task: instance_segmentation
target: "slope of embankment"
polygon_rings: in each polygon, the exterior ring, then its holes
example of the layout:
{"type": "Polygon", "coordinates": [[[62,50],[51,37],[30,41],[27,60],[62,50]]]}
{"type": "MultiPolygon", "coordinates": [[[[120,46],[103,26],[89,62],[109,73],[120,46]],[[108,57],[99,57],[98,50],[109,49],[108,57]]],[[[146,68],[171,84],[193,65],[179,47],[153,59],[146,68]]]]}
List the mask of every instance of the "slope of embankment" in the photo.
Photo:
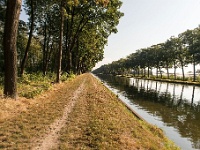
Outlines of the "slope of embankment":
{"type": "Polygon", "coordinates": [[[56,149],[112,149],[126,149],[130,150],[139,149],[148,149],[169,150],[178,149],[173,143],[166,138],[160,129],[141,120],[134,116],[121,101],[95,78],[90,74],[83,74],[74,79],[58,85],[55,85],[52,89],[33,99],[25,99],[19,98],[19,101],[7,100],[0,100],[0,149],[39,149],[43,150],[56,149]]]}

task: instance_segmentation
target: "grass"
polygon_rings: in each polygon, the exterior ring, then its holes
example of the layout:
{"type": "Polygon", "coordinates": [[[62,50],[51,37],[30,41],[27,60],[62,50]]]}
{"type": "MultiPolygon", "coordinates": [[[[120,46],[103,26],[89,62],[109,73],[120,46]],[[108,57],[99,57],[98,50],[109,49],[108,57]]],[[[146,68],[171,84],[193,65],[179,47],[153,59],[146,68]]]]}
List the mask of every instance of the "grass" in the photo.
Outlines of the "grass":
{"type": "Polygon", "coordinates": [[[4,100],[0,101],[0,142],[0,149],[30,149],[34,146],[34,142],[48,131],[49,125],[53,123],[55,119],[61,117],[65,106],[69,101],[72,96],[74,91],[79,87],[83,80],[86,80],[80,97],[78,97],[77,102],[69,116],[65,126],[60,132],[59,145],[59,149],[63,150],[68,149],[126,149],[134,149],[175,150],[179,148],[174,145],[175,144],[166,138],[162,130],[138,119],[119,101],[119,99],[98,81],[89,74],[84,74],[59,85],[55,85],[49,90],[31,100],[26,99],[24,98],[17,101],[9,100],[4,100]]]}

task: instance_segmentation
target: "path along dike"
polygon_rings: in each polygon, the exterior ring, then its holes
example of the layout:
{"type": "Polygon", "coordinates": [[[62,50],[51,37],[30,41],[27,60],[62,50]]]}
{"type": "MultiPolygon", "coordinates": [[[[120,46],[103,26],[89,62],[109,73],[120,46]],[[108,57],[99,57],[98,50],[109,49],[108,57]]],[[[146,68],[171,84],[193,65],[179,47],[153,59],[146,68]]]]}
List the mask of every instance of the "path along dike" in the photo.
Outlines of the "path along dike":
{"type": "Polygon", "coordinates": [[[135,116],[132,111],[127,108],[121,101],[98,80],[94,76],[88,73],[76,77],[63,83],[54,85],[53,88],[37,97],[33,99],[20,98],[16,101],[10,100],[1,100],[0,105],[0,149],[12,150],[16,149],[23,150],[59,150],[75,150],[84,149],[88,150],[92,149],[99,150],[103,149],[110,150],[148,150],[171,150],[179,149],[174,143],[167,139],[161,130],[155,126],[149,124],[135,116]]]}

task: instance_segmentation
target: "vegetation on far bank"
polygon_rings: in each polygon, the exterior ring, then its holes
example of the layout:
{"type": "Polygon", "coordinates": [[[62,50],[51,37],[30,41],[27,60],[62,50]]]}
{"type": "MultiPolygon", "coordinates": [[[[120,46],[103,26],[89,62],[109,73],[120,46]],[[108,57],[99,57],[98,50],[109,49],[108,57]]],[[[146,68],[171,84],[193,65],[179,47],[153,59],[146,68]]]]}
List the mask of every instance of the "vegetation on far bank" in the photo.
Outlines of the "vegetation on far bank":
{"type": "Polygon", "coordinates": [[[127,74],[125,75],[116,75],[119,76],[125,77],[132,78],[130,77],[136,78],[150,80],[165,82],[173,83],[184,84],[193,85],[200,86],[200,76],[197,76],[196,79],[195,83],[192,79],[194,78],[190,77],[185,77],[185,78],[184,82],[181,77],[177,77],[175,80],[173,76],[171,76],[168,78],[167,76],[163,75],[162,78],[160,76],[156,77],[155,75],[150,75],[149,77],[145,76],[139,76],[131,74],[127,74]]]}
{"type": "Polygon", "coordinates": [[[200,81],[200,77],[196,77],[199,72],[200,74],[200,70],[196,68],[200,63],[200,26],[192,30],[188,30],[180,34],[176,37],[173,36],[165,41],[166,42],[156,44],[146,48],[142,48],[137,50],[133,53],[129,55],[125,58],[122,58],[109,64],[104,65],[97,69],[93,71],[94,73],[113,74],[132,74],[135,76],[143,76],[150,77],[152,74],[152,69],[156,70],[156,78],[164,78],[163,74],[163,69],[167,70],[165,78],[168,79],[172,79],[176,80],[179,79],[183,81],[192,80],[193,82],[200,81]],[[192,70],[194,70],[189,73],[193,76],[188,78],[186,75],[185,69],[188,65],[192,65],[192,70]],[[177,69],[181,69],[181,77],[177,75],[177,69]],[[173,70],[173,73],[170,73],[170,69],[173,70]]]}

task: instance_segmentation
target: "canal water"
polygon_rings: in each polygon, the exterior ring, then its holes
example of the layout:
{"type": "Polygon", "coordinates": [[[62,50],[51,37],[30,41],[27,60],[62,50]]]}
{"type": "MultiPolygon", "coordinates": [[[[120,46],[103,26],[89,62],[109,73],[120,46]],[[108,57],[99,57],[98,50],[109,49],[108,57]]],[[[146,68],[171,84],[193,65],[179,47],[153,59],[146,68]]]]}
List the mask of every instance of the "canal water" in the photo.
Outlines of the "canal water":
{"type": "Polygon", "coordinates": [[[135,111],[143,118],[148,122],[161,128],[169,138],[175,142],[181,149],[186,150],[200,150],[200,87],[195,86],[170,83],[139,79],[131,78],[120,77],[108,75],[98,75],[98,78],[110,89],[116,94],[118,95],[120,99],[128,105],[135,111]]]}

